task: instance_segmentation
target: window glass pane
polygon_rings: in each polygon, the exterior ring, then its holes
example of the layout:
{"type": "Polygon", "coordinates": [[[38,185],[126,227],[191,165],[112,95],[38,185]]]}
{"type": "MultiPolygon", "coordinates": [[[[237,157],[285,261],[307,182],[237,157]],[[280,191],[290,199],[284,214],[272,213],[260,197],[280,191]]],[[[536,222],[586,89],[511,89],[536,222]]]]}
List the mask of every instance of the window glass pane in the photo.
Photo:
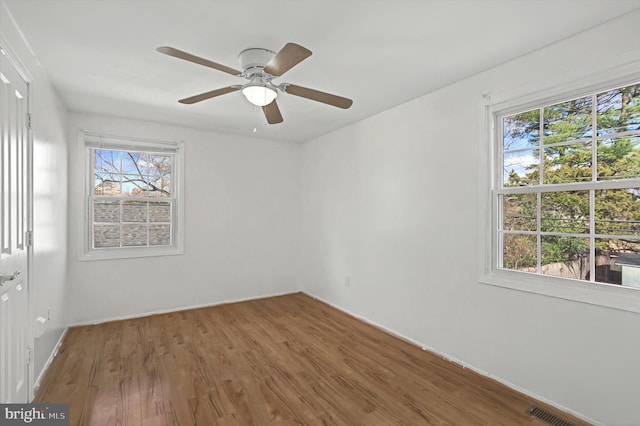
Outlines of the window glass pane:
{"type": "Polygon", "coordinates": [[[610,180],[640,177],[640,136],[633,137],[607,139],[598,142],[597,155],[598,180],[610,180]]]}
{"type": "Polygon", "coordinates": [[[123,201],[122,206],[122,222],[147,222],[147,203],[139,201],[123,201]]]}
{"type": "Polygon", "coordinates": [[[122,246],[147,246],[147,226],[142,224],[122,224],[122,246]]]}
{"type": "Polygon", "coordinates": [[[94,225],[93,229],[94,237],[94,248],[119,247],[120,245],[120,225],[94,225]]]}
{"type": "Polygon", "coordinates": [[[544,173],[543,184],[549,184],[567,183],[578,182],[587,182],[592,180],[592,156],[591,143],[582,143],[578,144],[550,147],[544,149],[544,173]]]}
{"type": "Polygon", "coordinates": [[[149,188],[148,197],[164,197],[166,198],[171,197],[171,180],[170,175],[165,175],[167,176],[157,177],[158,178],[149,177],[149,188]]]}
{"type": "Polygon", "coordinates": [[[636,277],[635,270],[635,265],[640,258],[640,241],[613,239],[595,239],[596,264],[595,271],[595,281],[602,283],[632,286],[633,287],[640,287],[640,276],[636,277]],[[623,284],[623,272],[625,272],[625,282],[628,284],[623,284]]]}
{"type": "Polygon", "coordinates": [[[539,184],[539,150],[529,150],[505,153],[503,157],[503,186],[507,187],[518,186],[535,185],[539,184]]]}
{"type": "Polygon", "coordinates": [[[116,174],[120,174],[121,170],[122,152],[118,151],[98,149],[93,150],[94,154],[95,162],[95,170],[97,173],[116,174]]]}
{"type": "Polygon", "coordinates": [[[535,235],[509,234],[503,234],[503,268],[507,269],[530,272],[536,272],[537,256],[537,240],[535,235]]]}
{"type": "Polygon", "coordinates": [[[578,99],[564,102],[544,108],[543,114],[544,124],[544,145],[591,137],[592,107],[592,100],[590,96],[578,99]]]}
{"type": "Polygon", "coordinates": [[[169,177],[171,173],[172,163],[172,156],[153,154],[148,156],[147,160],[148,162],[145,169],[145,174],[158,178],[161,177],[169,177]]]}
{"type": "Polygon", "coordinates": [[[503,201],[503,230],[535,231],[537,228],[537,194],[510,194],[502,197],[503,201]]]}
{"type": "MultiPolygon", "coordinates": [[[[621,285],[621,268],[615,262],[617,255],[609,250],[609,244],[614,240],[596,239],[595,276],[594,281],[601,283],[621,285]],[[598,247],[603,247],[603,250],[598,249],[598,247]]],[[[591,278],[591,270],[584,279],[589,281],[591,278]]]]}
{"type": "Polygon", "coordinates": [[[171,222],[171,204],[167,202],[149,202],[149,222],[171,222]]]}
{"type": "Polygon", "coordinates": [[[597,123],[599,136],[629,131],[640,130],[640,84],[616,89],[601,93],[597,95],[597,123]]]}
{"type": "Polygon", "coordinates": [[[167,224],[154,224],[149,226],[149,245],[154,246],[171,245],[171,226],[167,224]]]}
{"type": "Polygon", "coordinates": [[[503,151],[515,150],[539,145],[540,129],[540,109],[533,110],[503,118],[503,151]]]}
{"type": "Polygon", "coordinates": [[[121,178],[123,179],[122,185],[123,191],[123,195],[127,196],[136,197],[144,197],[148,196],[147,189],[148,185],[144,176],[134,175],[125,175],[121,178]]]}
{"type": "Polygon", "coordinates": [[[144,171],[140,169],[143,167],[140,161],[140,157],[147,155],[142,153],[136,152],[124,152],[123,155],[123,174],[144,174],[144,171]]]}
{"type": "Polygon", "coordinates": [[[632,251],[627,251],[619,254],[613,259],[614,261],[610,268],[613,270],[619,270],[620,276],[620,284],[627,287],[640,288],[640,244],[635,243],[632,251]]]}
{"type": "Polygon", "coordinates": [[[119,201],[95,200],[93,203],[93,222],[110,223],[120,223],[120,205],[119,201]]]}
{"type": "Polygon", "coordinates": [[[541,232],[570,233],[589,233],[590,208],[589,191],[567,191],[565,192],[550,192],[541,194],[541,232]]]}
{"type": "Polygon", "coordinates": [[[541,236],[541,259],[542,273],[546,275],[551,275],[559,277],[579,279],[584,279],[589,271],[589,239],[585,238],[558,236],[541,236]]]}
{"type": "Polygon", "coordinates": [[[595,225],[597,234],[622,235],[631,235],[640,236],[640,188],[629,188],[627,189],[611,189],[595,191],[595,225]]]}
{"type": "Polygon", "coordinates": [[[101,173],[94,173],[94,195],[99,196],[117,196],[121,195],[121,190],[120,175],[112,175],[101,173]]]}

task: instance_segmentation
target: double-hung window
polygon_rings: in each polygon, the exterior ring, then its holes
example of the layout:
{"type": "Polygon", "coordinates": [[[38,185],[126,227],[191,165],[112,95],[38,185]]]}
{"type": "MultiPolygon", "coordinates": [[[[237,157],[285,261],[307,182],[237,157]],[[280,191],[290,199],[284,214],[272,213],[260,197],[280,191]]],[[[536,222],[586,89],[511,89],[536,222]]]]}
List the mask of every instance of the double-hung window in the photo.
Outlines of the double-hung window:
{"type": "Polygon", "coordinates": [[[180,164],[181,156],[181,143],[133,140],[82,133],[87,164],[86,183],[85,259],[114,258],[178,254],[182,251],[181,236],[180,164]]]}
{"type": "Polygon", "coordinates": [[[640,83],[632,83],[528,107],[498,111],[492,117],[495,133],[493,200],[493,262],[496,269],[568,279],[585,284],[603,284],[631,288],[640,288],[640,83]]]}

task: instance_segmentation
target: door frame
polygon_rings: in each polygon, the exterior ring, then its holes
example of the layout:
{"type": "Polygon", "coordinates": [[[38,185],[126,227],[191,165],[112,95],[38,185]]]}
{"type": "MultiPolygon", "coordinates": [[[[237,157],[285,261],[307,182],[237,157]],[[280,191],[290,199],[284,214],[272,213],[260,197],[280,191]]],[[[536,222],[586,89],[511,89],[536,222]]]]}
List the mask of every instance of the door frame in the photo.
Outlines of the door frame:
{"type": "MultiPolygon", "coordinates": [[[[8,60],[26,84],[27,90],[27,112],[29,119],[26,131],[26,183],[25,206],[27,217],[26,231],[33,235],[33,134],[31,118],[32,110],[32,85],[33,77],[14,50],[9,42],[0,33],[0,47],[8,60]]],[[[27,378],[28,402],[32,402],[35,397],[35,322],[32,317],[34,300],[32,288],[33,256],[33,236],[26,244],[27,260],[27,273],[24,279],[27,293],[27,332],[25,337],[29,356],[29,361],[27,367],[27,378]]]]}

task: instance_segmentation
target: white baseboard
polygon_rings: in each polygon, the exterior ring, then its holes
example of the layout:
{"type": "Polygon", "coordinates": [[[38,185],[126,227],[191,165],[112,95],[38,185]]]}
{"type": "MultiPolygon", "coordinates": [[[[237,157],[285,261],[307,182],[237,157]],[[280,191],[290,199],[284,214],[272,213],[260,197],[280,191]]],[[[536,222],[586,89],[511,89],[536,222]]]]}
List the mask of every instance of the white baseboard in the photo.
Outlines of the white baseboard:
{"type": "Polygon", "coordinates": [[[87,321],[76,322],[69,325],[69,327],[73,327],[87,325],[94,325],[109,322],[116,321],[139,318],[155,315],[182,311],[209,307],[246,301],[257,300],[265,298],[281,296],[289,294],[297,293],[300,291],[291,291],[269,294],[236,299],[232,299],[228,300],[196,305],[184,306],[150,311],[134,314],[107,318],[87,321]]]}
{"type": "Polygon", "coordinates": [[[388,328],[350,311],[313,294],[303,290],[302,292],[312,298],[328,305],[348,315],[375,327],[388,334],[407,342],[424,350],[432,353],[450,362],[452,362],[483,376],[500,383],[516,391],[563,411],[587,422],[595,426],[605,426],[604,424],[592,419],[561,405],[501,378],[458,359],[450,356],[434,348],[396,332],[388,328]]]}
{"type": "Polygon", "coordinates": [[[34,383],[33,388],[33,394],[36,394],[40,385],[40,383],[58,352],[63,341],[68,331],[69,327],[67,326],[62,332],[47,361],[43,367],[34,383]]]}

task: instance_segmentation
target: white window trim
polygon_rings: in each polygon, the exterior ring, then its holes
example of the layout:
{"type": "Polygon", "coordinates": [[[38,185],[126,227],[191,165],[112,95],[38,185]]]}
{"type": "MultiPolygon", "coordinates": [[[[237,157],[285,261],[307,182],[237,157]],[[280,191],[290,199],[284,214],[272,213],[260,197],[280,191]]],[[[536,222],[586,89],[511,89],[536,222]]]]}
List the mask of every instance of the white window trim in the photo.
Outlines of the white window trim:
{"type": "Polygon", "coordinates": [[[480,283],[531,293],[632,312],[640,313],[640,289],[601,283],[590,283],[583,281],[501,269],[497,269],[497,216],[498,208],[495,195],[496,173],[502,173],[496,169],[497,162],[495,121],[498,115],[507,110],[519,109],[523,111],[556,101],[561,101],[615,87],[621,87],[640,80],[640,61],[632,61],[603,69],[593,74],[579,75],[572,73],[565,73],[552,83],[546,82],[536,82],[516,89],[495,94],[485,94],[480,104],[480,131],[479,140],[483,141],[484,147],[480,153],[481,166],[479,170],[479,204],[478,241],[479,245],[478,268],[478,279],[480,283]]]}
{"type": "Polygon", "coordinates": [[[79,204],[83,211],[82,220],[77,223],[77,234],[78,260],[87,261],[148,257],[174,255],[183,255],[184,249],[184,144],[180,142],[169,141],[147,140],[86,132],[79,130],[77,138],[77,158],[81,158],[83,162],[83,167],[77,167],[77,178],[82,185],[83,189],[81,193],[82,198],[79,204]],[[175,154],[174,167],[172,171],[172,179],[174,179],[175,205],[172,221],[173,231],[173,244],[169,246],[151,247],[132,247],[104,248],[96,249],[92,248],[91,235],[89,230],[90,212],[89,200],[91,187],[87,182],[87,177],[91,172],[90,148],[86,140],[101,138],[110,141],[110,144],[117,145],[124,151],[133,147],[148,147],[154,149],[171,149],[175,154]]]}

